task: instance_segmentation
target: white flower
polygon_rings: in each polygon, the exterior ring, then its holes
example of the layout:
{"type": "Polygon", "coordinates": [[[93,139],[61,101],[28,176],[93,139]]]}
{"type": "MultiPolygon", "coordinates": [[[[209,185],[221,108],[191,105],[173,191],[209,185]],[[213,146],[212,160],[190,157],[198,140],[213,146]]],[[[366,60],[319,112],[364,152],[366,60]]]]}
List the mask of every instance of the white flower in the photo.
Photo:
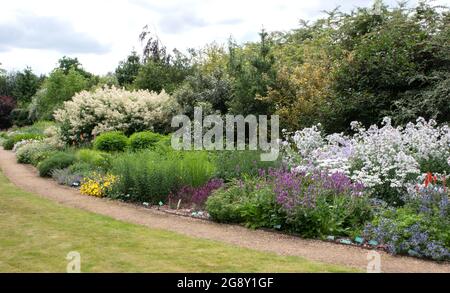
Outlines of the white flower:
{"type": "Polygon", "coordinates": [[[390,117],[384,117],[381,127],[373,125],[366,129],[358,122],[352,122],[351,126],[355,133],[352,137],[336,133],[327,136],[323,135],[317,126],[296,131],[293,136],[287,135],[283,144],[285,155],[284,160],[296,170],[307,172],[316,169],[330,171],[339,171],[351,175],[352,179],[362,182],[366,186],[373,186],[384,183],[388,183],[395,188],[402,188],[408,185],[411,178],[417,178],[420,174],[419,162],[431,159],[446,159],[450,166],[450,131],[447,125],[440,126],[433,120],[427,121],[419,116],[415,123],[409,123],[404,127],[392,127],[390,117]],[[289,146],[291,142],[296,152],[289,146]]]}
{"type": "Polygon", "coordinates": [[[65,102],[63,108],[56,111],[54,115],[56,122],[66,123],[65,131],[65,135],[74,141],[81,135],[89,137],[93,137],[105,131],[117,130],[126,132],[130,130],[139,129],[152,129],[157,125],[170,125],[171,117],[178,113],[179,106],[174,98],[163,91],[159,94],[145,90],[129,91],[113,87],[109,88],[108,87],[97,89],[93,92],[83,91],[77,94],[69,101],[65,102]]]}

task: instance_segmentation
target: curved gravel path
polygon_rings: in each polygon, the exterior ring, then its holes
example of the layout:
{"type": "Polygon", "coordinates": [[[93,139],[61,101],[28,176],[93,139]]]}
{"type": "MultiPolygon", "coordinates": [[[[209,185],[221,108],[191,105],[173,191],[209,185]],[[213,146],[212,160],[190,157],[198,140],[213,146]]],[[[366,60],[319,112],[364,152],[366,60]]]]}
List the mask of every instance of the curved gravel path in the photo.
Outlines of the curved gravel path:
{"type": "MultiPolygon", "coordinates": [[[[348,266],[365,270],[367,265],[367,256],[368,250],[315,240],[307,240],[292,236],[277,233],[258,230],[251,230],[240,226],[219,224],[208,221],[172,215],[165,213],[111,200],[84,196],[74,189],[59,185],[53,180],[40,178],[37,174],[36,169],[29,165],[23,165],[16,163],[14,153],[0,149],[0,166],[3,172],[14,184],[23,189],[67,206],[81,209],[108,216],[120,220],[142,225],[152,228],[168,230],[191,236],[225,242],[230,244],[262,251],[274,252],[281,255],[293,255],[320,262],[348,266]]],[[[406,257],[395,257],[380,251],[381,257],[381,272],[450,272],[450,264],[443,264],[406,257]]]]}

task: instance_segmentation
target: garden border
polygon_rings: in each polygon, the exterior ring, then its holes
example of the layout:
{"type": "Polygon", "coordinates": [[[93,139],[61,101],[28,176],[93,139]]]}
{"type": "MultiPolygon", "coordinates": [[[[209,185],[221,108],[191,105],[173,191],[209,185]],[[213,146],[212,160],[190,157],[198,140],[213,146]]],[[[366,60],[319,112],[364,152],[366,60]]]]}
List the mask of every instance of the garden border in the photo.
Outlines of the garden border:
{"type": "MultiPolygon", "coordinates": [[[[0,148],[0,167],[5,175],[12,183],[25,190],[67,206],[78,208],[124,221],[153,228],[167,230],[193,237],[203,238],[266,252],[271,252],[283,255],[299,256],[311,260],[326,263],[346,266],[365,270],[367,266],[367,250],[359,247],[338,244],[324,241],[304,239],[297,237],[280,233],[261,230],[251,230],[241,226],[217,223],[190,217],[183,217],[127,203],[107,199],[83,196],[75,189],[59,185],[53,180],[39,177],[34,167],[17,163],[14,153],[6,151],[0,148]]],[[[392,256],[384,252],[380,252],[381,258],[381,271],[386,272],[450,272],[450,264],[441,263],[404,256],[392,256]]]]}

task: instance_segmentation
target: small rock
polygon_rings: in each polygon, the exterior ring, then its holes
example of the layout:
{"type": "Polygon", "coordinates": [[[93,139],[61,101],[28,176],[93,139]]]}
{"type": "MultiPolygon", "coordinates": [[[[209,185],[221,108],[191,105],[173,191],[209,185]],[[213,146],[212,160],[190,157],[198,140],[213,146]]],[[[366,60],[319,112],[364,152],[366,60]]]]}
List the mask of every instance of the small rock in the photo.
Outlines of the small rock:
{"type": "Polygon", "coordinates": [[[329,237],[328,235],[326,239],[330,241],[334,241],[335,239],[335,237],[330,235],[329,237]]]}

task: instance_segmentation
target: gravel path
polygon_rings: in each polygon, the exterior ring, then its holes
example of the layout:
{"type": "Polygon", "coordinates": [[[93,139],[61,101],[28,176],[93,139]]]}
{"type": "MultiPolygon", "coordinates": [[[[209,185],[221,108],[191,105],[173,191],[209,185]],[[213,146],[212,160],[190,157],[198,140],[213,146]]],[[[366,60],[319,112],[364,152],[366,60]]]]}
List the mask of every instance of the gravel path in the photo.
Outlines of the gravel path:
{"type": "MultiPolygon", "coordinates": [[[[262,251],[274,252],[281,255],[293,255],[320,262],[347,266],[365,270],[367,265],[367,256],[368,250],[315,240],[307,240],[292,236],[258,230],[251,230],[240,226],[220,224],[202,220],[171,215],[155,210],[150,210],[133,205],[110,200],[91,197],[81,195],[77,190],[59,185],[53,180],[40,178],[33,166],[17,164],[13,153],[0,148],[0,167],[9,180],[22,189],[29,191],[67,206],[77,208],[104,215],[120,220],[142,225],[152,228],[167,230],[190,236],[214,240],[262,251]]],[[[443,264],[406,257],[397,257],[381,252],[381,271],[386,272],[450,272],[450,264],[443,264]]]]}

